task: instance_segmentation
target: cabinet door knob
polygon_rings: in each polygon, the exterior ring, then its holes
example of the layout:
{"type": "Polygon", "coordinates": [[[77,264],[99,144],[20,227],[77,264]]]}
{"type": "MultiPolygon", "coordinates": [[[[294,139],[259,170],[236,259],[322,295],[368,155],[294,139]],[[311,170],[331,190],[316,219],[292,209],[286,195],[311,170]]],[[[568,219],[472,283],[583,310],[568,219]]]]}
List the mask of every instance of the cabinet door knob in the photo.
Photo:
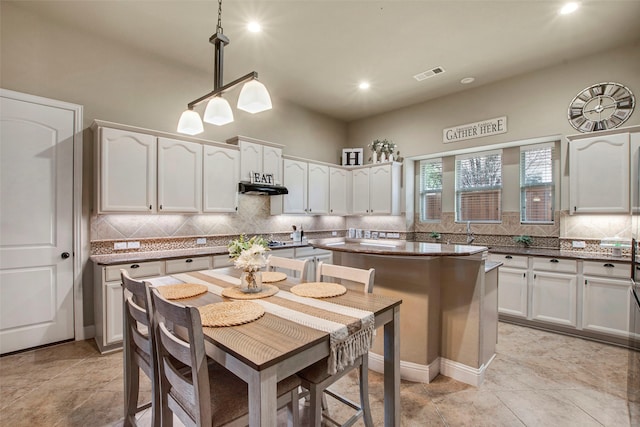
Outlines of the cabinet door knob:
{"type": "Polygon", "coordinates": [[[70,253],[68,252],[64,252],[61,254],[61,258],[64,259],[66,259],[70,257],[70,253]]]}
{"type": "Polygon", "coordinates": [[[193,261],[193,259],[189,259],[191,258],[187,259],[184,261],[187,263],[192,263],[193,261]]]}
{"type": "Polygon", "coordinates": [[[550,259],[550,262],[553,263],[559,263],[559,260],[557,259],[550,259]]]}
{"type": "Polygon", "coordinates": [[[602,266],[609,268],[613,268],[614,266],[615,265],[610,263],[606,263],[602,266]]]}
{"type": "Polygon", "coordinates": [[[514,258],[510,255],[507,255],[506,254],[505,259],[511,259],[514,258]]]}
{"type": "Polygon", "coordinates": [[[134,264],[129,268],[135,269],[140,267],[139,264],[134,264]]]}
{"type": "Polygon", "coordinates": [[[149,205],[149,210],[152,210],[152,205],[149,205]]]}

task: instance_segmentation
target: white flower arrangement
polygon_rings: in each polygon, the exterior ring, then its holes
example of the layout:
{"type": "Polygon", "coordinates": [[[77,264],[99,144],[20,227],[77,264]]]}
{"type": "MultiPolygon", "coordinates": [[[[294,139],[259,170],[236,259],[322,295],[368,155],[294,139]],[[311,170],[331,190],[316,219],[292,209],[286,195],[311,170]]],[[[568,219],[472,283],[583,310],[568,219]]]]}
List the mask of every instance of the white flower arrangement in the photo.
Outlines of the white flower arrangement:
{"type": "Polygon", "coordinates": [[[234,259],[234,266],[237,268],[247,272],[255,272],[266,266],[266,262],[265,253],[270,250],[268,247],[268,243],[264,238],[257,236],[252,237],[251,239],[247,240],[245,236],[241,234],[240,238],[231,241],[228,246],[229,256],[234,259]]]}
{"type": "MultiPolygon", "coordinates": [[[[377,139],[367,145],[372,151],[377,153],[378,155],[383,153],[387,155],[394,154],[396,151],[397,145],[393,142],[386,139],[380,140],[377,139]]],[[[399,151],[398,154],[399,156],[399,151]]]]}

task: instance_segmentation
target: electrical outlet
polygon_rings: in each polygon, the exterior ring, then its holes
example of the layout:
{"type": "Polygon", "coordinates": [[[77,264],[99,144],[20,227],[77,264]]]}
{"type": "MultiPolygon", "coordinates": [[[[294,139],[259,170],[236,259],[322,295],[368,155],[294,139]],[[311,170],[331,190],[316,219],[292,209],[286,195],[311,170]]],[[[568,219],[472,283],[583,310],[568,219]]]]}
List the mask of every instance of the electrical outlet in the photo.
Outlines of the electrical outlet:
{"type": "Polygon", "coordinates": [[[127,242],[127,248],[130,249],[136,249],[140,248],[140,242],[138,241],[130,241],[132,242],[127,242]]]}
{"type": "Polygon", "coordinates": [[[337,236],[337,231],[332,231],[332,236],[337,236]]]}
{"type": "Polygon", "coordinates": [[[388,238],[398,238],[400,237],[399,233],[393,232],[388,232],[387,235],[388,238]]]}
{"type": "Polygon", "coordinates": [[[386,238],[387,236],[386,232],[379,232],[379,237],[382,238],[386,238]]]}
{"type": "Polygon", "coordinates": [[[114,245],[114,250],[120,250],[127,249],[127,242],[115,242],[114,245]]]}
{"type": "Polygon", "coordinates": [[[586,248],[586,242],[584,241],[572,241],[572,247],[575,248],[586,248]]]}
{"type": "Polygon", "coordinates": [[[197,238],[196,243],[196,244],[201,245],[206,244],[207,240],[206,238],[197,238]]]}

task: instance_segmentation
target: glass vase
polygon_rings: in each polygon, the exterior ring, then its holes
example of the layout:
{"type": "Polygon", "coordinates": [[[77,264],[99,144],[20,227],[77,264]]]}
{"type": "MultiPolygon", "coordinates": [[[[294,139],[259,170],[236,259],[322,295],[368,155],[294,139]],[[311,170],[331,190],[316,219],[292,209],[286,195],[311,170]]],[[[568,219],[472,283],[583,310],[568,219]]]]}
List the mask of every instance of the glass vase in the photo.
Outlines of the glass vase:
{"type": "Polygon", "coordinates": [[[387,158],[386,160],[386,153],[382,152],[380,156],[380,162],[386,162],[387,158]]]}
{"type": "Polygon", "coordinates": [[[262,271],[243,271],[240,280],[241,280],[240,289],[242,292],[249,293],[256,293],[262,290],[262,271]]]}

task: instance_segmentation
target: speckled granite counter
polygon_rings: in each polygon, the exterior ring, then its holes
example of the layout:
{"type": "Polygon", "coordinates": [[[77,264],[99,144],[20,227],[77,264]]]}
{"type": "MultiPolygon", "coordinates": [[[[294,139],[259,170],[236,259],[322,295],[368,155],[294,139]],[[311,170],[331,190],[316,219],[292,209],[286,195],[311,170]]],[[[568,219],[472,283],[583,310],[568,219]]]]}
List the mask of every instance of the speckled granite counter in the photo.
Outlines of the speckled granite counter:
{"type": "MultiPolygon", "coordinates": [[[[191,257],[228,254],[227,246],[217,246],[215,247],[210,247],[183,249],[179,249],[163,251],[143,252],[133,252],[117,253],[105,255],[94,255],[90,257],[91,261],[98,265],[111,265],[125,263],[175,259],[191,257]]],[[[273,252],[283,249],[309,246],[308,243],[287,243],[287,244],[270,248],[273,252]]]]}
{"type": "Polygon", "coordinates": [[[384,255],[410,257],[439,256],[468,256],[477,254],[487,250],[487,247],[480,246],[458,245],[451,245],[432,243],[403,241],[399,240],[355,240],[340,238],[335,239],[321,239],[311,240],[310,244],[314,247],[321,249],[333,251],[374,255],[384,255]]]}
{"type": "Polygon", "coordinates": [[[540,256],[556,258],[560,258],[582,260],[607,261],[612,261],[629,263],[631,262],[631,258],[627,256],[620,256],[618,257],[602,253],[575,251],[564,251],[556,249],[532,248],[504,247],[493,246],[488,248],[490,253],[517,255],[528,256],[540,256]]]}

